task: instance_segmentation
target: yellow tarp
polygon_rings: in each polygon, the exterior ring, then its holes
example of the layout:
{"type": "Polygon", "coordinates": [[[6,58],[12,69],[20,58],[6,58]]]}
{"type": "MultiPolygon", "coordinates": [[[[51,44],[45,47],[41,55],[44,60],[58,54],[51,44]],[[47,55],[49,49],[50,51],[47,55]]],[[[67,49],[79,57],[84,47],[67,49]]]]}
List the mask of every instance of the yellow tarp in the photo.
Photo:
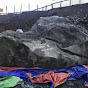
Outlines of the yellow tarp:
{"type": "Polygon", "coordinates": [[[3,12],[3,10],[4,9],[0,8],[0,12],[3,12]]]}

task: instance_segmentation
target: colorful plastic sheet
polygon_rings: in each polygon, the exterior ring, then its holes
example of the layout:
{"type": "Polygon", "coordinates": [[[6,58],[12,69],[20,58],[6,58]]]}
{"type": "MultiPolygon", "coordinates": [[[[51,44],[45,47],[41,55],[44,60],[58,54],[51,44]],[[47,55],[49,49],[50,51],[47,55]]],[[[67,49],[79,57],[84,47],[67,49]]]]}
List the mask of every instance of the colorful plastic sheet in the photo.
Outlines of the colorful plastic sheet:
{"type": "Polygon", "coordinates": [[[32,79],[30,79],[32,83],[43,83],[52,82],[53,84],[53,86],[54,88],[59,85],[65,83],[68,78],[69,76],[70,78],[70,74],[66,73],[55,73],[52,71],[45,74],[41,75],[40,75],[34,78],[33,79],[30,73],[25,73],[32,79]]]}
{"type": "Polygon", "coordinates": [[[6,88],[13,87],[17,85],[22,83],[23,81],[23,80],[17,77],[13,76],[9,76],[9,77],[0,78],[0,88],[6,88]]]}
{"type": "Polygon", "coordinates": [[[1,78],[4,77],[12,76],[16,76],[22,79],[30,84],[34,83],[32,82],[38,79],[39,77],[41,78],[37,81],[35,82],[37,83],[41,83],[42,82],[43,83],[50,82],[51,86],[50,84],[50,88],[56,87],[57,86],[63,83],[67,80],[76,80],[82,78],[86,79],[85,80],[85,86],[88,87],[88,69],[87,68],[88,66],[85,65],[81,66],[77,66],[66,69],[57,69],[53,70],[43,69],[19,69],[11,71],[0,72],[0,76],[1,78]],[[61,75],[61,73],[66,74],[67,74],[67,78],[66,76],[65,79],[62,80],[64,81],[59,81],[61,82],[57,83],[60,79],[61,77],[61,79],[64,78],[60,75],[60,78],[59,76],[60,73],[61,75]],[[58,75],[56,75],[57,73],[58,75]],[[52,73],[54,74],[51,74],[52,73]],[[48,76],[50,77],[47,77],[48,76]]]}

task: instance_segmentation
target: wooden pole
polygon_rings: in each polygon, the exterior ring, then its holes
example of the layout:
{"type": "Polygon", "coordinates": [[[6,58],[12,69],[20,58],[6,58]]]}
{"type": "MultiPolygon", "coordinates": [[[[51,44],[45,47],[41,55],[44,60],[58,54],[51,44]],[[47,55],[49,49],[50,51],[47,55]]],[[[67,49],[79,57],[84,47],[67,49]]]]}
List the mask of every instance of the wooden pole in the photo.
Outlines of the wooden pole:
{"type": "Polygon", "coordinates": [[[79,0],[79,4],[81,4],[81,0],[79,0]]]}
{"type": "Polygon", "coordinates": [[[22,4],[20,7],[20,14],[22,11],[22,4]]]}
{"type": "Polygon", "coordinates": [[[70,7],[71,5],[71,0],[70,1],[70,7]]]}
{"type": "Polygon", "coordinates": [[[6,15],[7,13],[7,5],[6,7],[6,15]]]}
{"type": "Polygon", "coordinates": [[[38,4],[37,6],[37,12],[38,10],[38,4]]]}
{"type": "Polygon", "coordinates": [[[30,3],[28,6],[28,10],[30,11],[30,3]]]}
{"type": "Polygon", "coordinates": [[[51,4],[51,9],[53,9],[53,4],[51,4]]]}
{"type": "Polygon", "coordinates": [[[61,6],[62,2],[60,1],[60,8],[62,5],[61,6]]]}
{"type": "Polygon", "coordinates": [[[15,12],[15,4],[14,6],[14,14],[15,12]]]}
{"type": "Polygon", "coordinates": [[[42,7],[42,12],[44,8],[45,7],[42,7]]]}
{"type": "Polygon", "coordinates": [[[45,11],[47,11],[47,4],[45,7],[45,11]]]}

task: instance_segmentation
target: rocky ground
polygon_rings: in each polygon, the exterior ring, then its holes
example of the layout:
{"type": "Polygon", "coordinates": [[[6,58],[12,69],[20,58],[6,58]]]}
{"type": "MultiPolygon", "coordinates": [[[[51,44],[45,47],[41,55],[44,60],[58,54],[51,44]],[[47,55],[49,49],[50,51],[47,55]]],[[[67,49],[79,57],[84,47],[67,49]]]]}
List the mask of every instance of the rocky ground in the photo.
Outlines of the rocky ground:
{"type": "MultiPolygon", "coordinates": [[[[84,80],[82,78],[82,80],[68,81],[65,83],[55,88],[88,88],[84,86],[84,80]]],[[[17,86],[13,88],[50,88],[48,84],[34,84],[30,85],[26,83],[22,83],[21,85],[17,85],[17,86]]]]}
{"type": "MultiPolygon", "coordinates": [[[[28,13],[26,12],[19,15],[10,14],[6,16],[6,19],[4,19],[4,16],[0,16],[0,30],[4,32],[1,32],[0,34],[0,66],[20,67],[29,67],[27,68],[34,67],[40,67],[46,69],[55,69],[68,68],[74,66],[86,64],[84,65],[88,65],[88,56],[87,52],[88,34],[88,10],[86,9],[88,6],[88,4],[83,4],[85,5],[78,5],[70,7],[55,9],[45,12],[34,12],[36,13],[32,12],[28,13]],[[21,33],[15,32],[16,28],[17,27],[21,28],[26,32],[21,33]],[[30,16],[36,17],[28,19],[29,17],[30,16]],[[69,13],[72,8],[73,13],[69,13]],[[42,16],[49,16],[47,17],[40,17],[42,16]],[[51,16],[53,15],[58,15],[56,16],[51,16]],[[67,8],[67,12],[66,9],[66,8],[67,8]]],[[[81,80],[72,81],[68,81],[62,85],[61,85],[56,88],[85,88],[83,80],[85,79],[79,79],[81,80]]],[[[49,88],[49,85],[47,84],[35,84],[31,85],[27,84],[23,84],[15,87],[16,88],[49,88]]]]}

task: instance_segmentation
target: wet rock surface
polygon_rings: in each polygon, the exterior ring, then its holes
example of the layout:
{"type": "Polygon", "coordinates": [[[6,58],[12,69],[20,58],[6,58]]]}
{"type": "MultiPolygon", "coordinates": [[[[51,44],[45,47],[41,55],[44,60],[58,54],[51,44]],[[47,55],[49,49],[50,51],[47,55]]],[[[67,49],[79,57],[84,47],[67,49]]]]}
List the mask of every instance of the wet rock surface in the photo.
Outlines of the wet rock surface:
{"type": "MultiPolygon", "coordinates": [[[[88,88],[86,87],[85,87],[84,82],[84,80],[82,79],[79,80],[67,81],[63,84],[56,87],[56,88],[88,88]]],[[[15,87],[13,88],[50,88],[48,83],[47,85],[46,83],[44,84],[37,84],[39,83],[35,84],[31,84],[31,85],[26,83],[22,83],[22,84],[15,87]]]]}

